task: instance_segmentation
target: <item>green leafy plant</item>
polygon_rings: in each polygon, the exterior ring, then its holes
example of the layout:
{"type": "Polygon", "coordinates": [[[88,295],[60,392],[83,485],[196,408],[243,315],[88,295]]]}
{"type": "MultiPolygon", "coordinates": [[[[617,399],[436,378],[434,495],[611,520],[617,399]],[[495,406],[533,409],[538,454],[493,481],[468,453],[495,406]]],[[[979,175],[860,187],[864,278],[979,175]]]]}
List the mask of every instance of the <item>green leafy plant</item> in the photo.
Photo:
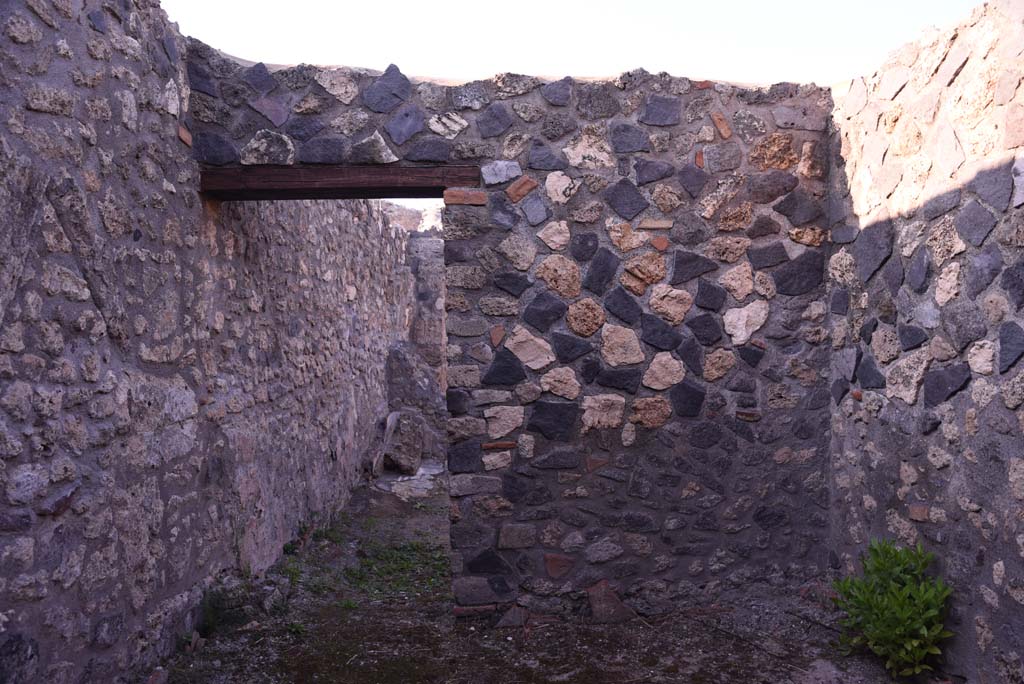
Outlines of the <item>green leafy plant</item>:
{"type": "Polygon", "coordinates": [[[935,558],[918,544],[916,548],[902,548],[887,540],[873,540],[863,560],[864,576],[850,576],[835,582],[836,605],[847,614],[841,621],[843,629],[839,644],[848,652],[866,648],[883,659],[888,670],[895,675],[906,676],[915,675],[932,668],[928,661],[942,654],[938,643],[954,634],[944,628],[947,600],[953,591],[941,578],[927,575],[926,570],[935,558]]]}
{"type": "Polygon", "coordinates": [[[358,566],[344,569],[344,576],[350,585],[376,599],[405,594],[432,595],[448,587],[450,562],[447,554],[443,548],[420,542],[409,542],[393,545],[371,542],[360,548],[361,561],[358,566]]]}

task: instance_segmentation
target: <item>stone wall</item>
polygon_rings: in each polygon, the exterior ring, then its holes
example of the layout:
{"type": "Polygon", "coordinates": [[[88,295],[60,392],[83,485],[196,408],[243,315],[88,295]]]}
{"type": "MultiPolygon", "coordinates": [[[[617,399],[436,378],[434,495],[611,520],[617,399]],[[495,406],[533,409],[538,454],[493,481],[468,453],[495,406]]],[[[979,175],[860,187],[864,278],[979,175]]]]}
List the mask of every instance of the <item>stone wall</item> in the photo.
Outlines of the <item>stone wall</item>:
{"type": "Polygon", "coordinates": [[[377,203],[302,202],[202,205],[188,129],[181,128],[188,103],[184,40],[175,33],[155,1],[86,2],[21,0],[0,7],[0,285],[0,682],[115,682],[168,653],[190,629],[203,591],[221,573],[262,572],[305,524],[315,524],[342,506],[364,462],[378,460],[380,420],[388,414],[386,362],[390,349],[407,337],[414,300],[403,231],[391,227],[377,203]]]}
{"type": "Polygon", "coordinates": [[[445,327],[446,275],[444,265],[444,241],[437,233],[419,232],[410,235],[409,248],[409,262],[415,285],[415,304],[410,329],[410,340],[415,346],[419,357],[437,373],[438,387],[447,387],[447,365],[446,358],[447,336],[445,327]]]}
{"type": "Polygon", "coordinates": [[[210,165],[379,164],[479,164],[483,186],[448,190],[444,223],[448,294],[449,463],[454,506],[455,593],[463,611],[490,610],[513,601],[541,613],[576,611],[583,590],[610,585],[642,611],[660,610],[664,598],[760,579],[791,584],[824,572],[828,534],[828,347],[825,328],[824,249],[825,131],[832,102],[824,89],[786,84],[756,90],[635,71],[608,82],[544,81],[512,74],[454,87],[410,82],[394,65],[381,72],[301,66],[270,72],[262,64],[244,65],[194,41],[188,54],[195,147],[199,162],[210,165]]]}
{"type": "Polygon", "coordinates": [[[849,570],[869,538],[888,537],[928,547],[955,588],[951,664],[971,682],[1021,682],[1024,635],[1024,422],[1024,251],[1024,35],[1021,7],[1008,3],[979,9],[969,22],[905,47],[870,78],[856,79],[835,96],[831,231],[835,249],[829,265],[833,355],[832,390],[837,405],[832,424],[834,530],[844,570],[849,570]]]}
{"type": "Polygon", "coordinates": [[[340,507],[360,467],[377,470],[386,450],[428,437],[444,422],[434,380],[446,383],[457,601],[462,614],[519,607],[560,615],[589,609],[597,620],[616,617],[620,598],[641,614],[665,610],[670,600],[763,582],[789,587],[852,566],[870,537],[925,542],[955,585],[953,664],[972,681],[1019,681],[1021,639],[1024,360],[1024,214],[1022,28],[1013,0],[979,10],[968,24],[900,51],[886,67],[835,92],[790,84],[749,88],[634,71],[607,82],[553,81],[511,74],[453,87],[409,82],[395,66],[386,71],[245,65],[177,35],[153,0],[16,0],[0,9],[0,212],[0,481],[0,680],[111,681],[172,648],[218,573],[265,570],[298,528],[340,507]],[[375,202],[204,204],[198,196],[199,164],[470,164],[482,167],[481,186],[447,191],[443,241],[405,238],[375,202]]]}

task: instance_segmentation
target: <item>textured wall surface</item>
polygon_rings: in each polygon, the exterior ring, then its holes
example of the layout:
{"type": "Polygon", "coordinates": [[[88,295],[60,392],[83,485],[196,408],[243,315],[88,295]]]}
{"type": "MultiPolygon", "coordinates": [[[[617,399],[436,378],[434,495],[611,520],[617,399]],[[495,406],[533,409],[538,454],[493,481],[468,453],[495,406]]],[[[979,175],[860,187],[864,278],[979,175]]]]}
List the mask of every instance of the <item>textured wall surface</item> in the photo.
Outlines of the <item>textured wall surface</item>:
{"type": "Polygon", "coordinates": [[[823,573],[827,551],[828,347],[823,321],[825,130],[832,103],[826,90],[789,84],[755,90],[634,71],[613,82],[543,81],[511,74],[455,87],[411,83],[395,66],[382,73],[301,66],[271,73],[262,65],[244,66],[194,42],[189,57],[195,146],[200,162],[213,165],[472,163],[481,165],[483,187],[448,191],[446,222],[450,468],[456,507],[452,538],[457,557],[456,598],[466,608],[513,602],[544,612],[571,612],[582,592],[605,579],[643,610],[659,610],[662,600],[718,580],[737,585],[756,579],[790,583],[823,573]]]}
{"type": "Polygon", "coordinates": [[[324,518],[342,505],[388,409],[385,361],[392,346],[406,337],[414,299],[403,231],[391,227],[377,203],[301,202],[202,206],[198,193],[198,168],[179,126],[187,101],[184,46],[155,2],[45,2],[30,0],[0,6],[0,345],[0,682],[112,682],[169,651],[188,630],[203,589],[222,571],[261,571],[274,561],[301,524],[324,518]]]}
{"type": "Polygon", "coordinates": [[[870,537],[895,537],[906,543],[920,542],[936,553],[941,569],[955,586],[952,665],[972,683],[1021,681],[1024,634],[1024,365],[1024,128],[1024,31],[1021,24],[1024,6],[1006,3],[1002,9],[979,10],[968,23],[905,47],[872,77],[853,81],[842,96],[836,89],[832,240],[836,243],[829,267],[835,409],[832,430],[834,532],[847,569],[870,537]]]}
{"type": "Polygon", "coordinates": [[[617,596],[644,614],[666,609],[670,599],[763,581],[790,586],[852,565],[869,537],[893,536],[934,548],[956,588],[954,665],[973,682],[1021,680],[1024,360],[1024,161],[1021,16],[1011,0],[978,12],[969,23],[901,51],[879,72],[835,93],[786,83],[759,90],[633,71],[609,82],[554,81],[510,74],[454,87],[409,82],[395,66],[384,72],[238,64],[174,33],[154,0],[16,0],[0,6],[0,455],[0,681],[108,681],[167,652],[217,573],[266,569],[298,527],[341,506],[360,466],[378,467],[387,449],[438,428],[444,419],[430,374],[446,380],[457,599],[464,613],[518,604],[535,611],[564,614],[590,607],[598,619],[615,616],[617,596]],[[202,204],[195,160],[208,165],[473,164],[482,167],[482,186],[448,191],[444,241],[406,238],[374,203],[202,204]]]}
{"type": "Polygon", "coordinates": [[[439,235],[428,233],[411,233],[408,250],[409,266],[412,270],[415,290],[415,303],[410,329],[409,339],[414,344],[419,356],[431,367],[435,369],[439,387],[447,387],[445,309],[445,298],[446,288],[444,262],[444,241],[439,235]]]}

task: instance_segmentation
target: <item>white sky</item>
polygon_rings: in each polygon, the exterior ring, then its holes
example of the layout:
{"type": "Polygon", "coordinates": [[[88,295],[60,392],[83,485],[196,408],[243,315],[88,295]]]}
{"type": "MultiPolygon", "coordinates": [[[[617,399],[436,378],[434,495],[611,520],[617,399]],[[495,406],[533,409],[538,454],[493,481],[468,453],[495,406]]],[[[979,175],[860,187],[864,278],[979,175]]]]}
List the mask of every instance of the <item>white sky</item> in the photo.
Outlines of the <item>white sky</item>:
{"type": "Polygon", "coordinates": [[[382,69],[395,62],[405,74],[459,82],[489,77],[507,71],[542,76],[612,76],[638,67],[692,78],[763,84],[783,81],[808,82],[829,85],[849,77],[871,73],[891,51],[917,38],[927,27],[951,25],[967,17],[979,0],[520,0],[500,3],[458,0],[162,0],[163,7],[184,32],[236,57],[273,64],[313,63],[382,69]]]}
{"type": "MultiPolygon", "coordinates": [[[[450,82],[463,82],[511,72],[550,77],[607,77],[637,68],[693,78],[759,84],[787,81],[830,85],[850,77],[872,73],[892,50],[917,39],[927,28],[951,26],[966,18],[980,0],[519,0],[498,3],[434,0],[162,0],[162,5],[180,30],[238,58],[275,64],[341,65],[382,70],[394,62],[408,75],[450,82]]],[[[420,210],[437,204],[438,200],[393,200],[420,210]]]]}

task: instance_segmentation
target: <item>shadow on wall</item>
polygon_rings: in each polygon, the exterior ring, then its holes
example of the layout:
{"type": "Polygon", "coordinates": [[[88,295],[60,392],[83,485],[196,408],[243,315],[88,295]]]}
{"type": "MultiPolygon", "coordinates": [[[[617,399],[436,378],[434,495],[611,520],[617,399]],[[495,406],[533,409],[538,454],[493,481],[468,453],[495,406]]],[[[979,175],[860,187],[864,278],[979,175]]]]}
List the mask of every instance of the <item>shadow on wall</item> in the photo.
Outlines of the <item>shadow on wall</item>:
{"type": "MultiPolygon", "coordinates": [[[[906,544],[923,543],[939,560],[940,570],[955,588],[949,625],[958,635],[947,646],[947,659],[972,682],[986,667],[987,651],[1002,672],[1021,671],[1020,655],[1002,650],[1024,642],[1024,538],[1016,515],[1024,499],[1024,460],[1022,451],[1024,389],[1024,159],[1010,160],[979,170],[969,181],[933,196],[898,216],[873,222],[860,230],[845,218],[853,215],[849,196],[832,209],[834,252],[829,265],[829,300],[833,345],[831,392],[836,406],[832,419],[833,524],[844,573],[853,570],[855,557],[870,538],[896,538],[906,544]]],[[[894,188],[882,189],[884,204],[894,188]]],[[[836,154],[838,168],[846,162],[836,154]]]]}
{"type": "MultiPolygon", "coordinates": [[[[89,2],[27,4],[5,26],[1,102],[8,116],[0,147],[0,205],[11,208],[0,273],[1,449],[6,475],[0,531],[15,553],[1,560],[13,609],[0,648],[29,680],[106,679],[170,650],[211,578],[238,567],[236,548],[255,570],[270,563],[302,519],[344,501],[337,483],[354,481],[361,448],[374,440],[388,377],[409,377],[397,354],[383,363],[406,329],[404,252],[368,204],[344,221],[317,203],[242,208],[223,224],[202,215],[196,160],[227,165],[469,163],[490,169],[483,186],[460,191],[462,222],[447,222],[448,304],[466,312],[448,319],[450,333],[463,339],[457,369],[465,418],[446,427],[464,429],[460,508],[451,539],[465,560],[464,606],[512,603],[510,583],[525,590],[515,601],[537,613],[576,609],[558,594],[566,583],[608,606],[621,587],[626,601],[660,610],[648,589],[698,593],[724,578],[745,590],[760,578],[786,588],[823,574],[832,548],[839,568],[874,534],[927,542],[957,587],[955,663],[975,681],[1019,681],[1024,592],[1021,449],[1021,196],[1004,165],[930,198],[902,203],[915,167],[898,168],[887,123],[901,104],[918,105],[912,64],[930,101],[971,117],[963,140],[989,132],[1017,136],[1005,149],[1024,147],[1024,89],[1019,92],[1021,27],[986,12],[874,80],[865,117],[841,124],[862,145],[834,161],[867,169],[851,188],[825,186],[823,150],[832,93],[790,83],[754,90],[635,71],[603,84],[508,75],[451,88],[408,81],[395,66],[381,74],[341,69],[239,67],[194,41],[186,48],[155,3],[89,2]],[[823,299],[824,248],[817,198],[834,200],[831,300],[823,299]],[[905,216],[852,231],[873,216],[863,205],[905,216]],[[808,249],[790,260],[785,217],[808,249]],[[834,351],[821,324],[828,302],[833,313],[834,351]]],[[[948,179],[965,156],[951,128],[926,123],[934,150],[905,137],[905,150],[948,179]]],[[[415,343],[445,324],[425,315],[415,343]]]]}

